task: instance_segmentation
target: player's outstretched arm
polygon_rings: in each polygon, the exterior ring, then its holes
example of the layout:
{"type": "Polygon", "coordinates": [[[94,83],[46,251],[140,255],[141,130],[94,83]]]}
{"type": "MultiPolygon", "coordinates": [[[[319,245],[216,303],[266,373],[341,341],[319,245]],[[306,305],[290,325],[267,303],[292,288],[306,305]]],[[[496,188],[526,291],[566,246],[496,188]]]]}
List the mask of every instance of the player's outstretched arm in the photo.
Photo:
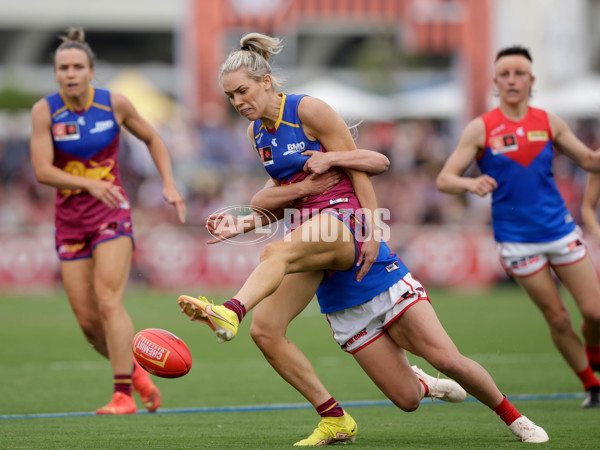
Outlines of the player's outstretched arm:
{"type": "Polygon", "coordinates": [[[282,208],[289,207],[293,201],[304,197],[323,194],[329,189],[336,185],[340,181],[341,175],[339,171],[335,170],[331,170],[322,174],[310,174],[303,180],[299,182],[281,186],[276,184],[273,180],[269,180],[265,187],[256,193],[251,200],[251,206],[255,209],[261,209],[271,211],[276,211],[282,208]]]}
{"type": "Polygon", "coordinates": [[[163,184],[163,196],[168,203],[174,206],[180,223],[185,223],[186,211],[185,203],[182,197],[176,188],[172,172],[170,157],[166,146],[164,142],[153,127],[140,115],[133,105],[125,96],[115,93],[111,93],[111,102],[113,103],[117,119],[135,136],[146,144],[155,165],[161,177],[163,184]]]}
{"type": "Polygon", "coordinates": [[[354,149],[350,151],[342,151],[322,152],[310,150],[301,153],[306,156],[310,156],[309,160],[305,163],[303,170],[308,173],[313,173],[320,174],[324,173],[333,167],[339,167],[345,169],[352,169],[365,172],[371,175],[377,175],[387,171],[390,165],[389,159],[384,155],[374,151],[363,149],[354,149]]]}

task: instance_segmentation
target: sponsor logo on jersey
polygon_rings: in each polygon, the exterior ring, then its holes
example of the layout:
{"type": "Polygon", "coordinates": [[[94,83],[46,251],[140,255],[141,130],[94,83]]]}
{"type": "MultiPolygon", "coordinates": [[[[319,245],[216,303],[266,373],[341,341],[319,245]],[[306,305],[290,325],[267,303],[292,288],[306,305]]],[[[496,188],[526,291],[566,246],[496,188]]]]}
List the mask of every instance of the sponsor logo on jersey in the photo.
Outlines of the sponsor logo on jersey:
{"type": "Polygon", "coordinates": [[[79,126],[77,122],[65,122],[63,123],[57,123],[52,125],[52,131],[53,137],[55,141],[69,141],[81,139],[80,138],[79,126]]]}
{"type": "Polygon", "coordinates": [[[497,134],[505,128],[506,126],[505,124],[501,124],[498,126],[490,132],[491,137],[492,136],[497,134]]]}
{"type": "Polygon", "coordinates": [[[274,163],[273,159],[273,155],[271,146],[267,146],[258,149],[261,160],[264,166],[272,165],[274,163]]]}
{"type": "Polygon", "coordinates": [[[69,114],[69,110],[65,110],[59,114],[53,119],[58,120],[59,120],[65,117],[69,114]]]}
{"type": "Polygon", "coordinates": [[[95,122],[95,127],[90,130],[90,134],[93,134],[101,132],[108,130],[112,128],[114,124],[114,120],[106,120],[102,121],[99,121],[95,122]]]}
{"type": "Polygon", "coordinates": [[[516,133],[517,135],[522,137],[522,136],[526,135],[525,134],[524,130],[522,126],[521,126],[517,128],[516,133]]]}
{"type": "Polygon", "coordinates": [[[527,137],[528,141],[548,141],[549,137],[549,135],[548,131],[542,130],[540,131],[528,131],[527,133],[527,137]]]}
{"type": "Polygon", "coordinates": [[[273,138],[271,141],[271,145],[274,147],[277,147],[276,138],[273,138]]]}
{"type": "Polygon", "coordinates": [[[490,136],[489,141],[493,156],[495,155],[518,150],[518,145],[516,137],[514,134],[507,134],[503,135],[491,137],[490,136]]]}
{"type": "Polygon", "coordinates": [[[83,116],[81,116],[77,118],[77,121],[79,125],[84,126],[86,125],[85,117],[83,116]]]}
{"type": "Polygon", "coordinates": [[[297,143],[292,143],[287,145],[287,149],[283,154],[284,156],[296,153],[300,153],[304,152],[306,148],[306,144],[304,142],[301,142],[297,143]]]}
{"type": "Polygon", "coordinates": [[[390,273],[400,268],[399,265],[398,261],[395,261],[385,267],[386,271],[389,273],[390,273]]]}
{"type": "Polygon", "coordinates": [[[329,200],[329,204],[330,206],[333,205],[340,203],[347,203],[348,201],[348,197],[344,197],[342,198],[338,198],[329,200]]]}

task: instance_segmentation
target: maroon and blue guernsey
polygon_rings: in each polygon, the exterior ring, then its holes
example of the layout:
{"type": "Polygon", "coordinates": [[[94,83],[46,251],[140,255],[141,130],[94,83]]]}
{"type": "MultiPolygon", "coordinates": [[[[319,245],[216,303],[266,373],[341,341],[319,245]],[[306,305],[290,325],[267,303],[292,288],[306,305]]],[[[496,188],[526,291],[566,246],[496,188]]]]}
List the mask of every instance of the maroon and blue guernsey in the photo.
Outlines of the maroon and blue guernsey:
{"type": "Polygon", "coordinates": [[[77,229],[90,231],[99,228],[102,224],[130,217],[130,207],[120,179],[117,158],[120,128],[114,116],[108,90],[90,87],[90,100],[83,110],[77,111],[69,104],[60,92],[55,93],[46,97],[50,110],[52,123],[51,128],[55,156],[53,165],[71,174],[108,181],[121,188],[121,192],[126,200],[118,209],[111,209],[84,190],[58,189],[56,194],[55,209],[55,226],[57,230],[77,229]]]}
{"type": "MultiPolygon", "coordinates": [[[[267,129],[260,120],[254,122],[253,130],[256,147],[267,172],[280,186],[302,181],[307,175],[302,169],[309,157],[301,155],[305,150],[326,151],[318,141],[308,139],[303,131],[298,114],[298,106],[303,96],[281,94],[282,100],[279,117],[273,129],[267,129]]],[[[381,242],[377,259],[361,282],[356,281],[356,267],[346,271],[326,271],[326,276],[316,292],[322,313],[329,313],[358,305],[368,301],[401,280],[409,271],[396,254],[391,251],[385,242],[381,242]]],[[[354,234],[362,227],[361,215],[355,216],[360,206],[350,179],[343,173],[341,180],[324,194],[305,197],[292,203],[293,207],[309,215],[315,211],[332,214],[345,223],[354,234]]],[[[355,239],[356,257],[359,253],[359,242],[355,239]]]]}
{"type": "MultiPolygon", "coordinates": [[[[280,185],[292,184],[303,180],[308,174],[303,171],[303,167],[309,157],[301,154],[308,150],[326,152],[319,141],[308,139],[303,130],[298,115],[298,106],[304,95],[292,95],[278,94],[283,98],[278,119],[273,129],[267,129],[260,120],[255,121],[253,127],[254,141],[265,169],[270,176],[280,185]]],[[[343,173],[340,182],[322,195],[308,196],[297,200],[292,203],[292,207],[304,211],[321,210],[332,206],[350,208],[356,210],[360,208],[351,182],[347,175],[343,173]]]]}

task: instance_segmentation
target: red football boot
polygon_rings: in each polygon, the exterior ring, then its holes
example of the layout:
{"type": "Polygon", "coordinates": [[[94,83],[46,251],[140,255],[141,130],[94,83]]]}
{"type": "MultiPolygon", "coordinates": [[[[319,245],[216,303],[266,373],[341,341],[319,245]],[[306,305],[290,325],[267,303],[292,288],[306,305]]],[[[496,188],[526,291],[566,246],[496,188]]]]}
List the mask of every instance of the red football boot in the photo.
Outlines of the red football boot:
{"type": "Polygon", "coordinates": [[[148,411],[153,412],[157,410],[161,405],[161,394],[159,390],[152,382],[149,373],[145,370],[134,360],[135,367],[136,366],[133,372],[132,379],[133,388],[139,395],[144,406],[148,411]]]}
{"type": "Polygon", "coordinates": [[[121,392],[115,392],[110,403],[96,410],[96,415],[112,415],[131,414],[135,414],[137,410],[135,401],[132,397],[121,392]]]}

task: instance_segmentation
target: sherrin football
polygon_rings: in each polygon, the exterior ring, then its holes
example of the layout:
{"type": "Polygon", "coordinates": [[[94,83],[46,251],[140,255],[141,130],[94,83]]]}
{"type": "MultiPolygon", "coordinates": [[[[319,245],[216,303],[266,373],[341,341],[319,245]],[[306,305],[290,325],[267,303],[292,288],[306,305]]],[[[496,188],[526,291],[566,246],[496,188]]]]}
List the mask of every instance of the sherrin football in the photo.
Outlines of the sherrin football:
{"type": "Polygon", "coordinates": [[[192,359],[191,354],[187,346],[182,340],[172,333],[163,329],[153,328],[149,328],[140,331],[134,336],[132,347],[134,357],[141,366],[150,373],[157,376],[165,378],[175,378],[180,377],[188,373],[192,365],[192,359]]]}

